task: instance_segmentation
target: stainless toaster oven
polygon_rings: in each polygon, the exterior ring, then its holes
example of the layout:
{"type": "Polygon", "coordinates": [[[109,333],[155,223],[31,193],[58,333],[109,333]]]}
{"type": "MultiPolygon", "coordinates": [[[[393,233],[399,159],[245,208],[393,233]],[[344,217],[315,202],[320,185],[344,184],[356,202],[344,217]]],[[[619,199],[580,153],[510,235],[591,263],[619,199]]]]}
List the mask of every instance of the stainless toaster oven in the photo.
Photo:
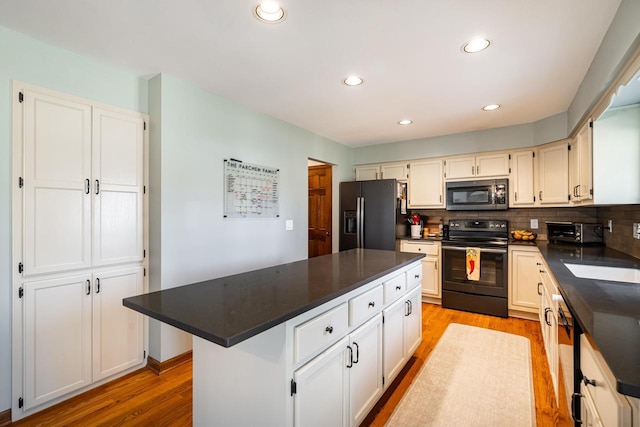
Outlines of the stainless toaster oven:
{"type": "Polygon", "coordinates": [[[591,244],[603,244],[603,227],[601,223],[589,223],[567,222],[547,222],[547,239],[553,243],[591,244]]]}

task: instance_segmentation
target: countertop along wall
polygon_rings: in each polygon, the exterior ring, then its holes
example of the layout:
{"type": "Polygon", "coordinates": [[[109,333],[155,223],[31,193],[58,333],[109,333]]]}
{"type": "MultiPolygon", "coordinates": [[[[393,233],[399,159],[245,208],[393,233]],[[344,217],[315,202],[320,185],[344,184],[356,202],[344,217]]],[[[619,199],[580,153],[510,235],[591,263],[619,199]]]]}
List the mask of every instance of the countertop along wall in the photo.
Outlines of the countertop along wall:
{"type": "Polygon", "coordinates": [[[115,106],[147,113],[147,82],[131,72],[58,48],[46,44],[0,26],[0,57],[3,58],[0,67],[0,332],[0,403],[0,412],[11,407],[11,337],[12,295],[11,274],[14,270],[11,264],[11,196],[12,192],[11,173],[11,153],[12,135],[11,122],[13,105],[12,92],[12,79],[115,106]]]}

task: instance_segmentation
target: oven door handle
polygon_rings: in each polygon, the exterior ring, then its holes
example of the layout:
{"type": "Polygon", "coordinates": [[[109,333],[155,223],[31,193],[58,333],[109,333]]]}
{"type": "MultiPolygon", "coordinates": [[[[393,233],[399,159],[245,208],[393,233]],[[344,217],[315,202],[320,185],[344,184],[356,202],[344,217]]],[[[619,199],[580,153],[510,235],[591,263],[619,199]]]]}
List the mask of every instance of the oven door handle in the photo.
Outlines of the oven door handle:
{"type": "MultiPolygon", "coordinates": [[[[480,252],[493,253],[506,254],[508,250],[504,249],[498,249],[480,248],[480,252]]],[[[466,247],[450,246],[442,246],[442,250],[451,250],[462,251],[466,251],[467,249],[466,247]]]]}

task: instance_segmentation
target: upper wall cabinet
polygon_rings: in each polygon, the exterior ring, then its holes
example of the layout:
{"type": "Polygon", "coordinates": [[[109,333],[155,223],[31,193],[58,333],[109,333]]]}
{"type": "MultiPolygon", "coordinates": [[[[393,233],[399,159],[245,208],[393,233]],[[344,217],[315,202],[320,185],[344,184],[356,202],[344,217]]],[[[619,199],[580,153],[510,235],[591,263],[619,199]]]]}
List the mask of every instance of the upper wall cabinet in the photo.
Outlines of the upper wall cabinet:
{"type": "Polygon", "coordinates": [[[426,160],[411,162],[409,163],[408,196],[408,208],[445,208],[443,169],[443,161],[440,159],[426,159],[426,160]]]}
{"type": "Polygon", "coordinates": [[[509,187],[510,194],[509,201],[510,207],[525,207],[534,206],[537,200],[536,196],[535,183],[536,150],[532,148],[528,149],[512,152],[510,156],[511,168],[509,187]]]}
{"type": "Polygon", "coordinates": [[[509,154],[506,152],[482,154],[474,156],[458,156],[445,159],[445,176],[447,180],[470,178],[479,178],[499,176],[509,176],[509,154]]]}
{"type": "Polygon", "coordinates": [[[105,110],[33,90],[25,90],[23,100],[24,116],[24,156],[24,207],[23,222],[24,232],[22,269],[25,276],[65,271],[118,263],[142,261],[143,255],[143,115],[134,116],[105,110]]]}
{"type": "Polygon", "coordinates": [[[407,163],[383,163],[385,164],[364,165],[355,167],[356,177],[356,181],[384,179],[394,179],[402,181],[407,181],[407,163]]]}
{"type": "Polygon", "coordinates": [[[571,201],[574,204],[579,204],[590,203],[593,201],[592,162],[592,122],[590,118],[580,129],[575,138],[569,144],[569,185],[571,201]]]}
{"type": "Polygon", "coordinates": [[[567,205],[570,199],[568,194],[569,182],[568,166],[569,140],[561,140],[561,141],[545,144],[539,147],[538,152],[538,198],[540,205],[547,206],[552,205],[556,206],[567,205]]]}

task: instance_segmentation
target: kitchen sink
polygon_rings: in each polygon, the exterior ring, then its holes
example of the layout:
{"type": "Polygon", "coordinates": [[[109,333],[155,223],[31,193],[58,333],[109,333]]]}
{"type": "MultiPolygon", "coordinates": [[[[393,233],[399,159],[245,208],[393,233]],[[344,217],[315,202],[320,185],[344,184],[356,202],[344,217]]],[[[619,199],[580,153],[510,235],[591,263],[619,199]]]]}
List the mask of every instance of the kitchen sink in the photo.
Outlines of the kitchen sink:
{"type": "Polygon", "coordinates": [[[571,272],[575,277],[587,279],[610,281],[634,283],[640,284],[640,269],[636,268],[617,267],[583,264],[563,263],[571,272]]]}

